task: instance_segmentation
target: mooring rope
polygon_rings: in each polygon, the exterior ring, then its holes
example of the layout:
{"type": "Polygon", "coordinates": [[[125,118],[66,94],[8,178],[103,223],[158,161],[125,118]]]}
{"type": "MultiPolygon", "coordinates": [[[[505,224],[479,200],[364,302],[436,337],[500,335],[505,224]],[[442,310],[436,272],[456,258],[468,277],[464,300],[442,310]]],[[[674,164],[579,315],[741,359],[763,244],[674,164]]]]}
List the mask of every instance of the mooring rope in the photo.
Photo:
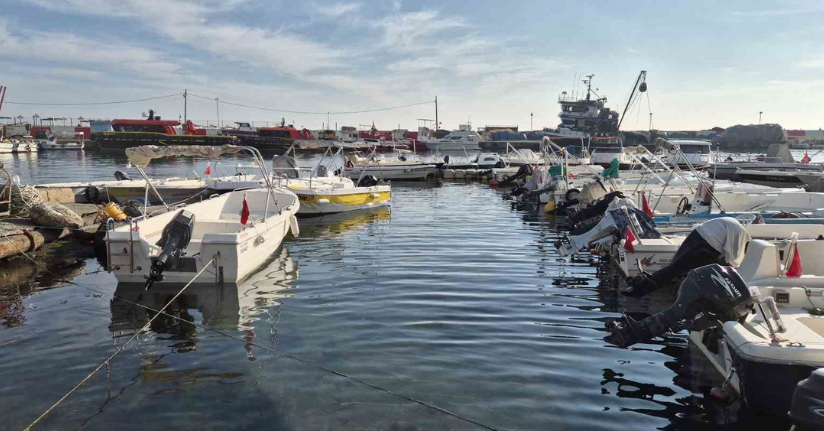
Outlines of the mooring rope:
{"type": "MultiPolygon", "coordinates": [[[[228,338],[236,340],[245,344],[257,347],[277,357],[282,357],[294,360],[302,364],[355,382],[423,406],[464,421],[491,431],[501,431],[500,429],[477,421],[407,395],[376,385],[346,374],[311,362],[294,355],[283,353],[279,353],[273,349],[240,337],[212,328],[205,327],[199,324],[165,313],[165,309],[186,289],[187,285],[159,311],[139,303],[134,302],[116,295],[112,295],[113,299],[117,300],[157,313],[147,324],[148,325],[158,316],[162,315],[182,323],[191,325],[201,330],[215,333],[228,338]]],[[[1,230],[0,232],[4,237],[22,254],[44,271],[61,281],[103,295],[108,295],[108,293],[61,277],[53,273],[16,246],[1,230]]],[[[27,431],[79,387],[102,367],[98,367],[95,371],[74,388],[70,393],[66,395],[24,430],[27,431]]],[[[105,364],[119,352],[118,350],[100,366],[105,364]]],[[[205,264],[201,272],[196,275],[195,279],[209,266],[205,264]]],[[[146,326],[134,335],[136,336],[144,330],[146,326]]]]}
{"type": "Polygon", "coordinates": [[[109,364],[110,361],[126,348],[128,344],[136,338],[142,332],[149,328],[153,321],[162,315],[165,315],[165,309],[169,307],[206,269],[213,262],[215,258],[213,257],[206,266],[205,266],[172,298],[159,310],[158,314],[154,316],[139,330],[104,361],[82,380],[72,389],[68,392],[44,412],[23,430],[28,431],[57,407],[65,400],[76,391],[101,369],[109,364]]]}

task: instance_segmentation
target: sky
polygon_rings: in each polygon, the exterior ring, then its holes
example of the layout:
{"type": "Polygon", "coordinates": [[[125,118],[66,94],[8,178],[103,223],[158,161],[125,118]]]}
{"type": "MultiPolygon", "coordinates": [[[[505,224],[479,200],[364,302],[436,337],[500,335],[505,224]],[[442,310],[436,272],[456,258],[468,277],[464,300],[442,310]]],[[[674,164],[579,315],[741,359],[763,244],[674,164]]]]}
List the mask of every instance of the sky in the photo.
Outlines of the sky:
{"type": "Polygon", "coordinates": [[[151,108],[164,118],[176,119],[184,115],[183,90],[188,91],[187,117],[202,124],[208,121],[286,121],[302,128],[319,129],[328,121],[339,126],[375,125],[380,129],[416,129],[420,119],[435,119],[435,96],[442,129],[453,129],[470,120],[474,127],[494,124],[517,125],[522,129],[558,126],[558,94],[580,88],[577,77],[594,73],[593,85],[613,109],[621,112],[640,70],[647,70],[648,93],[627,113],[621,129],[648,130],[651,111],[653,127],[662,130],[694,130],[756,123],[777,123],[789,129],[817,129],[824,126],[824,2],[815,1],[525,1],[439,1],[115,0],[4,0],[0,26],[0,85],[8,86],[0,117],[138,118],[151,108]],[[85,104],[161,97],[170,97],[129,103],[77,106],[22,105],[18,103],[85,104]],[[408,105],[401,109],[345,114],[408,105]]]}

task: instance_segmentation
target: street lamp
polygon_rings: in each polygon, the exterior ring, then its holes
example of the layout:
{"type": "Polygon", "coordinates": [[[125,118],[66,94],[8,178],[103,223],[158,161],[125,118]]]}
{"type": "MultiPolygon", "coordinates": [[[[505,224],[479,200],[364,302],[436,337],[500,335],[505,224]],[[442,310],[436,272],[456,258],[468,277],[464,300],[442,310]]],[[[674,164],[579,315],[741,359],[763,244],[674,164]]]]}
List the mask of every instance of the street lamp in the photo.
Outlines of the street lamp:
{"type": "Polygon", "coordinates": [[[530,131],[534,130],[533,129],[533,114],[531,111],[530,116],[530,131]]]}
{"type": "Polygon", "coordinates": [[[763,111],[760,111],[759,114],[759,126],[762,122],[762,117],[763,111]]]}

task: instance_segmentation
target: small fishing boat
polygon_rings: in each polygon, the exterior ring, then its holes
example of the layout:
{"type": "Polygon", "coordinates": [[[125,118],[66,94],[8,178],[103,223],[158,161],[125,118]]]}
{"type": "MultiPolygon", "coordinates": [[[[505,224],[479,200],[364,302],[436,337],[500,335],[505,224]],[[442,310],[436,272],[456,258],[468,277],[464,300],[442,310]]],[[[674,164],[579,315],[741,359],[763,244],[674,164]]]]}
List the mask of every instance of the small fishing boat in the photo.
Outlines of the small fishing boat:
{"type": "Polygon", "coordinates": [[[266,188],[232,192],[151,217],[142,216],[130,219],[128,223],[117,226],[111,219],[107,224],[106,243],[107,270],[114,273],[120,283],[146,283],[147,289],[156,283],[187,283],[207,267],[212,267],[209,273],[196,281],[237,283],[245,279],[268,260],[278,248],[287,234],[298,235],[298,225],[295,216],[300,206],[299,198],[290,190],[274,187],[260,152],[253,148],[227,145],[222,147],[194,146],[172,146],[168,147],[146,146],[126,149],[126,154],[145,179],[147,189],[153,186],[143,170],[151,159],[169,156],[204,156],[213,157],[244,152],[251,154],[267,184],[266,188]]]}
{"type": "Polygon", "coordinates": [[[84,134],[82,132],[78,132],[72,137],[51,135],[47,140],[39,140],[37,144],[39,151],[79,151],[85,148],[84,134]]]}

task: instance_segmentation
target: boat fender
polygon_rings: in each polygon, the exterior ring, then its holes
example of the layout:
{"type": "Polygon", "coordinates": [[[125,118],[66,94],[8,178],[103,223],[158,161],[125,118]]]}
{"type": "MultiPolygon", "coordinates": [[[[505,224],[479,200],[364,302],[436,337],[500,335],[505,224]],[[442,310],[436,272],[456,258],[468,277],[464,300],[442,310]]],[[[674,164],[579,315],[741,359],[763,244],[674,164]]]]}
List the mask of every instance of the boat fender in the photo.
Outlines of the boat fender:
{"type": "Polygon", "coordinates": [[[293,215],[290,218],[290,229],[293,236],[294,237],[298,237],[300,232],[299,231],[299,227],[297,218],[293,215]]]}
{"type": "Polygon", "coordinates": [[[360,180],[357,185],[359,187],[370,187],[374,186],[378,184],[378,179],[373,175],[365,175],[360,180]]]}
{"type": "Polygon", "coordinates": [[[545,205],[544,210],[544,212],[547,213],[551,213],[555,212],[556,208],[555,202],[551,200],[545,205]]]}
{"type": "Polygon", "coordinates": [[[131,178],[124,172],[120,170],[118,170],[114,172],[114,176],[117,180],[122,181],[131,180],[131,178]]]}
{"type": "Polygon", "coordinates": [[[100,189],[93,185],[89,185],[84,192],[85,197],[89,203],[97,203],[100,196],[100,189]]]}
{"type": "Polygon", "coordinates": [[[497,187],[498,183],[498,181],[493,178],[494,179],[489,180],[489,185],[492,187],[497,187]]]}

